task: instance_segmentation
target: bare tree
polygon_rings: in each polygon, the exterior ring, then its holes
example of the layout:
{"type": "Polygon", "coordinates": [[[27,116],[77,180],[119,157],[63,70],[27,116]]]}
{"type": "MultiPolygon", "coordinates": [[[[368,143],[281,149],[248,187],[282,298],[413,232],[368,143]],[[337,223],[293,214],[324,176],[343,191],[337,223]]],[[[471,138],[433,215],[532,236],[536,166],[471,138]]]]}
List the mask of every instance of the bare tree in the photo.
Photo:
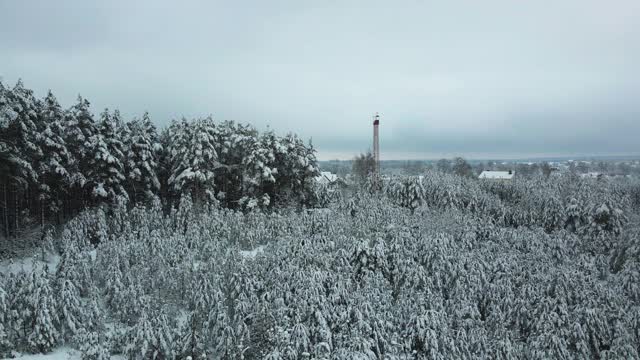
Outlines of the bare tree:
{"type": "Polygon", "coordinates": [[[352,168],[353,173],[359,181],[363,181],[367,179],[369,175],[375,171],[375,160],[371,151],[366,152],[368,153],[362,154],[362,153],[354,158],[352,168]]]}

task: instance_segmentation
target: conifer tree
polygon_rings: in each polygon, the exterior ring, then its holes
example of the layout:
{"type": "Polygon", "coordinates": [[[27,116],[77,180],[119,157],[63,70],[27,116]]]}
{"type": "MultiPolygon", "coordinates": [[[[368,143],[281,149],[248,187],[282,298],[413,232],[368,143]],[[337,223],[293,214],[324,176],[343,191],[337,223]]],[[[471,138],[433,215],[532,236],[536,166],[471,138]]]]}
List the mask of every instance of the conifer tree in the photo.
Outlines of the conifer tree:
{"type": "Polygon", "coordinates": [[[67,111],[65,118],[65,140],[68,151],[75,155],[77,162],[75,169],[74,167],[75,172],[72,176],[76,188],[83,189],[87,180],[95,147],[92,141],[98,132],[95,120],[90,110],[90,102],[78,95],[77,103],[67,111]]]}
{"type": "Polygon", "coordinates": [[[212,119],[199,119],[189,123],[185,120],[178,126],[174,127],[175,141],[170,150],[171,156],[171,174],[167,183],[177,192],[191,194],[197,205],[204,201],[215,199],[214,187],[215,189],[214,178],[215,170],[218,164],[214,143],[214,125],[212,119]]]}
{"type": "Polygon", "coordinates": [[[44,270],[33,271],[31,278],[33,285],[31,296],[29,301],[33,314],[30,324],[30,332],[27,338],[28,345],[30,350],[42,353],[47,353],[57,345],[59,341],[59,333],[58,328],[59,320],[55,298],[49,280],[49,275],[44,266],[44,270]]]}
{"type": "Polygon", "coordinates": [[[82,305],[80,301],[79,291],[74,283],[71,279],[64,279],[60,286],[58,304],[59,308],[58,312],[60,316],[61,330],[62,337],[67,341],[73,338],[84,325],[84,317],[82,305]]]}
{"type": "Polygon", "coordinates": [[[108,349],[105,345],[103,341],[101,341],[99,333],[95,332],[96,331],[87,332],[83,330],[83,332],[79,342],[80,344],[81,360],[107,360],[111,359],[111,357],[108,349]]]}
{"type": "Polygon", "coordinates": [[[92,152],[93,154],[89,162],[90,168],[88,173],[90,188],[90,192],[93,198],[99,202],[106,201],[114,203],[118,197],[128,198],[123,186],[125,178],[123,171],[122,159],[124,158],[123,149],[123,145],[117,136],[119,117],[119,113],[115,112],[113,117],[106,108],[101,115],[98,132],[90,141],[93,147],[92,152]]]}
{"type": "Polygon", "coordinates": [[[9,322],[9,306],[6,293],[0,283],[0,356],[6,357],[12,348],[9,337],[7,326],[9,322]]]}
{"type": "Polygon", "coordinates": [[[74,158],[68,150],[64,137],[63,111],[54,95],[49,91],[38,110],[38,130],[41,135],[38,142],[43,150],[43,156],[39,160],[37,168],[39,179],[39,186],[42,216],[44,222],[45,208],[55,215],[62,210],[62,201],[69,190],[72,182],[71,173],[74,163],[74,158]]]}
{"type": "Polygon", "coordinates": [[[127,182],[130,196],[134,202],[146,200],[149,201],[160,191],[160,184],[157,173],[158,169],[157,153],[161,148],[157,138],[157,133],[155,127],[151,122],[148,113],[145,113],[142,120],[135,119],[129,123],[130,133],[128,138],[126,162],[127,182]]]}

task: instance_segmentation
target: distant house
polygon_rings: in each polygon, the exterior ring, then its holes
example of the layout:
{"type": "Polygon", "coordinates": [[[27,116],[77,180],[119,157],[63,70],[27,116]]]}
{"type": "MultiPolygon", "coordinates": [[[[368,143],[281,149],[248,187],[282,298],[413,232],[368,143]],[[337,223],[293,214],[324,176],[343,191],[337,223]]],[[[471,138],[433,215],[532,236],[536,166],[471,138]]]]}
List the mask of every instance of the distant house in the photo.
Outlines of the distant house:
{"type": "Polygon", "coordinates": [[[603,174],[598,172],[587,172],[589,173],[580,174],[580,177],[585,178],[595,178],[599,179],[603,177],[603,174]]]}
{"type": "Polygon", "coordinates": [[[514,178],[515,172],[511,170],[508,171],[484,171],[479,175],[479,179],[499,180],[504,181],[510,181],[514,178]]]}
{"type": "Polygon", "coordinates": [[[615,179],[628,178],[632,177],[630,175],[620,174],[612,173],[614,174],[605,174],[597,172],[590,172],[588,173],[580,174],[580,177],[585,178],[606,179],[615,179]]]}
{"type": "Polygon", "coordinates": [[[315,180],[319,183],[327,184],[328,185],[336,183],[338,179],[337,175],[330,172],[321,172],[320,175],[316,176],[315,180]]]}

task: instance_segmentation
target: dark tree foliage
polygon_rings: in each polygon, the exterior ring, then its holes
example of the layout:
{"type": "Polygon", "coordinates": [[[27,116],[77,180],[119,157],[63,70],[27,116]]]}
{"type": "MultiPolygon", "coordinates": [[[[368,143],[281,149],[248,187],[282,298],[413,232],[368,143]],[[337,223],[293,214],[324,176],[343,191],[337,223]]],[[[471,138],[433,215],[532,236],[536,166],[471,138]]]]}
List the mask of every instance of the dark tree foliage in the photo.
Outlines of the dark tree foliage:
{"type": "Polygon", "coordinates": [[[384,184],[386,192],[373,194],[361,188],[352,198],[339,199],[322,212],[242,212],[213,207],[197,210],[189,197],[183,197],[179,207],[167,214],[159,206],[130,208],[119,207],[109,216],[100,208],[89,209],[63,226],[62,241],[63,255],[55,271],[21,271],[0,281],[0,351],[46,352],[63,343],[78,348],[86,359],[103,359],[114,353],[132,359],[212,358],[217,359],[424,359],[637,359],[640,343],[640,258],[638,210],[629,197],[638,180],[607,182],[571,178],[527,180],[512,184],[482,182],[457,175],[429,172],[422,178],[398,178],[384,184]],[[102,238],[96,247],[89,245],[88,238],[102,238]],[[564,229],[567,222],[575,223],[575,229],[564,229]],[[356,208],[358,216],[352,217],[349,210],[356,208]]]}
{"type": "Polygon", "coordinates": [[[359,182],[365,182],[375,170],[375,160],[372,153],[369,150],[369,152],[356,156],[353,161],[352,168],[352,173],[356,178],[359,182]]]}
{"type": "Polygon", "coordinates": [[[104,110],[97,119],[92,114],[89,101],[79,96],[76,104],[64,111],[50,90],[44,99],[39,100],[19,81],[12,89],[0,83],[0,223],[3,237],[19,237],[24,230],[52,222],[59,224],[90,206],[105,204],[123,206],[149,205],[156,200],[164,202],[167,208],[177,204],[184,194],[190,196],[197,208],[213,205],[246,210],[271,208],[287,205],[312,206],[316,200],[312,181],[319,171],[314,148],[294,135],[278,136],[270,131],[262,134],[252,127],[228,121],[219,123],[209,118],[174,122],[159,135],[147,112],[141,118],[125,122],[118,111],[104,110]]]}

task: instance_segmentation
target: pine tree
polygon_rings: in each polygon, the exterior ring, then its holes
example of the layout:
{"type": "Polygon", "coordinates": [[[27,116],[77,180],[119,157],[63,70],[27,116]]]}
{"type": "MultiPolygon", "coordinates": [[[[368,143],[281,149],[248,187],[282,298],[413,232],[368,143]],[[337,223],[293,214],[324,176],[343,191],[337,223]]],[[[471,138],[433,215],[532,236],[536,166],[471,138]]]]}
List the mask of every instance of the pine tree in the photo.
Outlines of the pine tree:
{"type": "Polygon", "coordinates": [[[389,192],[393,200],[400,206],[410,209],[412,214],[414,213],[415,209],[421,205],[425,197],[425,190],[419,178],[415,177],[407,177],[400,180],[397,180],[391,187],[389,192]]]}
{"type": "Polygon", "coordinates": [[[37,194],[38,178],[38,172],[33,165],[43,156],[43,152],[39,145],[39,140],[42,136],[38,133],[37,122],[37,111],[38,103],[31,90],[25,88],[20,79],[11,91],[4,90],[0,106],[4,107],[2,116],[0,132],[0,152],[4,153],[3,157],[8,160],[5,164],[7,172],[0,177],[5,185],[4,191],[5,215],[5,229],[12,228],[15,235],[21,229],[23,225],[29,222],[29,213],[31,202],[35,200],[37,194]],[[8,213],[8,205],[10,201],[13,206],[12,213],[8,213]]]}
{"type": "Polygon", "coordinates": [[[30,325],[30,332],[27,338],[28,345],[31,350],[42,353],[47,353],[57,345],[59,340],[59,333],[57,328],[59,321],[55,298],[49,280],[49,275],[44,266],[44,270],[33,271],[31,278],[33,282],[33,292],[29,300],[33,313],[30,325]]]}
{"type": "Polygon", "coordinates": [[[106,108],[101,115],[98,133],[90,139],[92,146],[92,156],[89,162],[90,167],[88,174],[91,196],[99,202],[106,201],[113,203],[121,197],[127,199],[128,197],[123,185],[125,180],[123,173],[122,159],[124,158],[122,142],[118,139],[117,134],[119,118],[119,113],[115,111],[113,117],[106,108]]]}
{"type": "Polygon", "coordinates": [[[8,353],[12,350],[12,345],[9,340],[9,335],[7,325],[9,322],[9,307],[6,293],[0,283],[0,356],[7,357],[8,353]]]}
{"type": "Polygon", "coordinates": [[[96,331],[87,332],[83,330],[83,332],[79,342],[80,344],[81,360],[107,360],[111,359],[110,353],[108,349],[100,338],[99,333],[95,332],[96,331]]]}
{"type": "Polygon", "coordinates": [[[63,338],[67,341],[73,338],[84,325],[84,315],[82,305],[80,301],[79,291],[74,283],[71,279],[62,279],[60,287],[58,304],[59,308],[58,312],[60,315],[61,331],[63,338]]]}
{"type": "Polygon", "coordinates": [[[217,155],[214,145],[214,125],[211,118],[196,120],[190,123],[185,120],[178,126],[174,127],[175,141],[170,150],[171,156],[171,174],[167,183],[177,192],[191,194],[197,206],[204,201],[215,199],[214,187],[215,189],[214,178],[215,170],[218,166],[217,155]]]}
{"type": "Polygon", "coordinates": [[[157,139],[157,133],[154,125],[150,121],[148,113],[145,113],[142,120],[135,119],[129,123],[130,133],[128,138],[126,162],[127,183],[130,196],[134,202],[141,201],[149,201],[160,191],[160,184],[157,174],[158,171],[157,152],[162,149],[157,139]]]}
{"type": "Polygon", "coordinates": [[[15,144],[16,149],[20,152],[24,167],[21,172],[24,176],[25,180],[33,184],[37,182],[38,178],[37,171],[32,167],[36,160],[43,156],[43,151],[38,145],[38,141],[40,137],[37,126],[37,111],[38,103],[33,94],[33,90],[26,89],[20,79],[11,91],[6,93],[9,110],[12,114],[6,130],[6,135],[9,140],[15,144]]]}
{"type": "Polygon", "coordinates": [[[38,130],[41,135],[38,142],[40,147],[43,151],[43,156],[38,162],[37,168],[39,179],[39,185],[42,217],[43,221],[47,210],[54,214],[60,213],[63,205],[62,201],[69,190],[72,183],[71,172],[74,165],[74,158],[68,150],[64,138],[63,112],[54,95],[49,91],[38,110],[38,130]]]}
{"type": "MultiPolygon", "coordinates": [[[[127,347],[125,351],[129,359],[151,359],[162,358],[160,359],[170,358],[171,353],[165,354],[160,352],[160,350],[154,329],[154,325],[149,317],[148,310],[143,310],[141,315],[134,327],[132,327],[128,336],[129,340],[127,347]]],[[[166,347],[164,350],[167,351],[166,347]]]]}
{"type": "Polygon", "coordinates": [[[76,187],[80,189],[84,188],[89,172],[94,153],[94,146],[91,139],[95,137],[98,132],[95,120],[90,111],[90,102],[78,95],[77,103],[66,112],[65,121],[65,141],[68,151],[75,155],[77,162],[73,172],[71,176],[76,187]]]}
{"type": "Polygon", "coordinates": [[[196,359],[200,358],[203,353],[204,355],[206,348],[205,342],[206,340],[206,330],[204,326],[203,320],[201,315],[195,312],[191,312],[187,321],[181,329],[179,338],[177,342],[177,352],[182,358],[189,356],[196,359]]]}

